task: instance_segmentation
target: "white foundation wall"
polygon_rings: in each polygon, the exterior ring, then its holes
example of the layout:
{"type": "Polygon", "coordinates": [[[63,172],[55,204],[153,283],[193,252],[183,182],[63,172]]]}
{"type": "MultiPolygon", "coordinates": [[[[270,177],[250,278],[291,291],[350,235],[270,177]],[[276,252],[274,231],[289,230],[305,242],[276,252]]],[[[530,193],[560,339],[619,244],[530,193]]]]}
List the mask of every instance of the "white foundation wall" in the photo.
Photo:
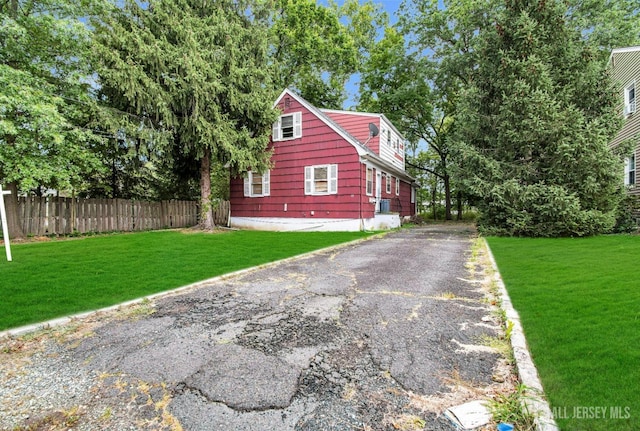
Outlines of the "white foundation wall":
{"type": "Polygon", "coordinates": [[[400,227],[400,217],[396,214],[378,214],[374,218],[359,220],[361,219],[340,219],[306,218],[279,218],[245,217],[230,217],[230,225],[232,228],[275,231],[349,231],[372,230],[388,230],[400,227]]]}

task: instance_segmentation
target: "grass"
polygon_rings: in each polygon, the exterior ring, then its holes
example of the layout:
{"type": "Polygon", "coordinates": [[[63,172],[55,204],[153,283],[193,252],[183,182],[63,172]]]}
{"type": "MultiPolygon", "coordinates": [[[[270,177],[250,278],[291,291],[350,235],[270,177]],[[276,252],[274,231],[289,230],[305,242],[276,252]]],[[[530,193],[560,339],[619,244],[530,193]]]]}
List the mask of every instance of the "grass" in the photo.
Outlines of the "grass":
{"type": "Polygon", "coordinates": [[[520,315],[530,349],[556,420],[563,431],[584,430],[640,430],[640,301],[640,286],[637,275],[640,268],[640,237],[611,235],[588,238],[556,239],[487,238],[513,303],[520,315]]]}
{"type": "Polygon", "coordinates": [[[130,234],[117,234],[69,240],[19,244],[12,244],[13,262],[8,262],[0,255],[0,330],[43,321],[53,318],[109,306],[125,301],[168,290],[205,279],[364,237],[369,234],[360,232],[276,232],[236,231],[217,234],[201,233],[185,233],[178,231],[158,231],[130,234]]]}

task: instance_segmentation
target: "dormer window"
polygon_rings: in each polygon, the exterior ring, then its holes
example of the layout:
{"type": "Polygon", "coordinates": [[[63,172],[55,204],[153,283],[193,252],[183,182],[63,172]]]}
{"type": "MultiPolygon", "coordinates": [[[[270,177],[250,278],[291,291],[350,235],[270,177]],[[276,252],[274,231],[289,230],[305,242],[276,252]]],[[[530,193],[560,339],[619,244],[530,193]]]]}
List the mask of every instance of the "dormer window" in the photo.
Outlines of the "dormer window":
{"type": "Polygon", "coordinates": [[[625,88],[624,93],[624,116],[628,116],[635,113],[636,109],[635,86],[635,81],[629,85],[625,88]]]}
{"type": "Polygon", "coordinates": [[[273,141],[281,141],[294,139],[302,137],[302,112],[296,112],[291,114],[282,115],[273,126],[272,135],[273,141]]]}

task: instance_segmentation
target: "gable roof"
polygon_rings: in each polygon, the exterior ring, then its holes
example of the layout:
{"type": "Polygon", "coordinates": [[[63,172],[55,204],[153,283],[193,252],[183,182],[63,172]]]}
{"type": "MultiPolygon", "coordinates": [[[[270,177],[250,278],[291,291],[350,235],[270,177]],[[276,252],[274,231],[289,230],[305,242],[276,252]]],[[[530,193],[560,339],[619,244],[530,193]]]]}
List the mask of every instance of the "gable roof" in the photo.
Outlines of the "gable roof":
{"type": "MultiPolygon", "coordinates": [[[[405,171],[394,166],[380,157],[372,150],[359,141],[321,110],[317,108],[293,91],[287,88],[280,95],[273,104],[275,108],[285,96],[289,96],[293,98],[339,135],[347,142],[353,146],[362,160],[367,160],[381,166],[387,171],[391,172],[411,182],[415,182],[414,178],[408,175],[405,171]]],[[[376,116],[383,116],[383,114],[360,113],[361,115],[376,116]]],[[[341,111],[350,114],[357,114],[356,112],[348,111],[341,111]]],[[[393,123],[387,120],[389,124],[393,123]]]]}
{"type": "Polygon", "coordinates": [[[392,128],[394,132],[398,135],[404,140],[403,134],[398,131],[395,126],[384,114],[380,113],[359,112],[355,111],[336,110],[330,109],[320,109],[324,113],[332,113],[357,116],[362,116],[374,118],[379,118],[384,120],[392,128]]]}
{"type": "Polygon", "coordinates": [[[634,52],[640,52],[640,46],[635,46],[631,47],[625,47],[617,48],[613,49],[610,55],[608,62],[610,65],[615,54],[627,53],[634,52]]]}

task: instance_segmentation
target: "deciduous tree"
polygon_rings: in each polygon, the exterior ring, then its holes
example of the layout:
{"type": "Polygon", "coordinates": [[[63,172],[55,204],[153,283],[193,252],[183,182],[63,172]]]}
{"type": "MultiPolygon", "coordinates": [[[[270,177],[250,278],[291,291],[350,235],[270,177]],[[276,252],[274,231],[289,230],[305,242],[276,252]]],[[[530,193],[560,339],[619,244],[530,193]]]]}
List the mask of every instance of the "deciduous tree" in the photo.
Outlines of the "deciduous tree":
{"type": "MultiPolygon", "coordinates": [[[[83,189],[82,180],[87,173],[101,170],[99,160],[92,151],[92,147],[100,138],[93,133],[91,126],[95,111],[95,105],[90,95],[89,83],[91,72],[86,55],[89,49],[89,31],[78,18],[95,12],[84,2],[72,0],[54,0],[26,1],[14,0],[0,2],[0,181],[13,192],[6,200],[11,237],[21,237],[23,233],[17,218],[17,193],[41,187],[67,191],[83,189]]],[[[93,2],[91,7],[99,7],[99,2],[93,2]]]]}
{"type": "Polygon", "coordinates": [[[350,78],[360,70],[364,57],[368,52],[380,25],[386,20],[386,15],[370,1],[362,4],[355,0],[348,0],[339,6],[333,3],[326,7],[313,0],[277,0],[270,27],[272,59],[275,70],[274,84],[281,90],[285,88],[293,88],[314,105],[323,108],[341,109],[347,95],[345,87],[350,78]]]}

